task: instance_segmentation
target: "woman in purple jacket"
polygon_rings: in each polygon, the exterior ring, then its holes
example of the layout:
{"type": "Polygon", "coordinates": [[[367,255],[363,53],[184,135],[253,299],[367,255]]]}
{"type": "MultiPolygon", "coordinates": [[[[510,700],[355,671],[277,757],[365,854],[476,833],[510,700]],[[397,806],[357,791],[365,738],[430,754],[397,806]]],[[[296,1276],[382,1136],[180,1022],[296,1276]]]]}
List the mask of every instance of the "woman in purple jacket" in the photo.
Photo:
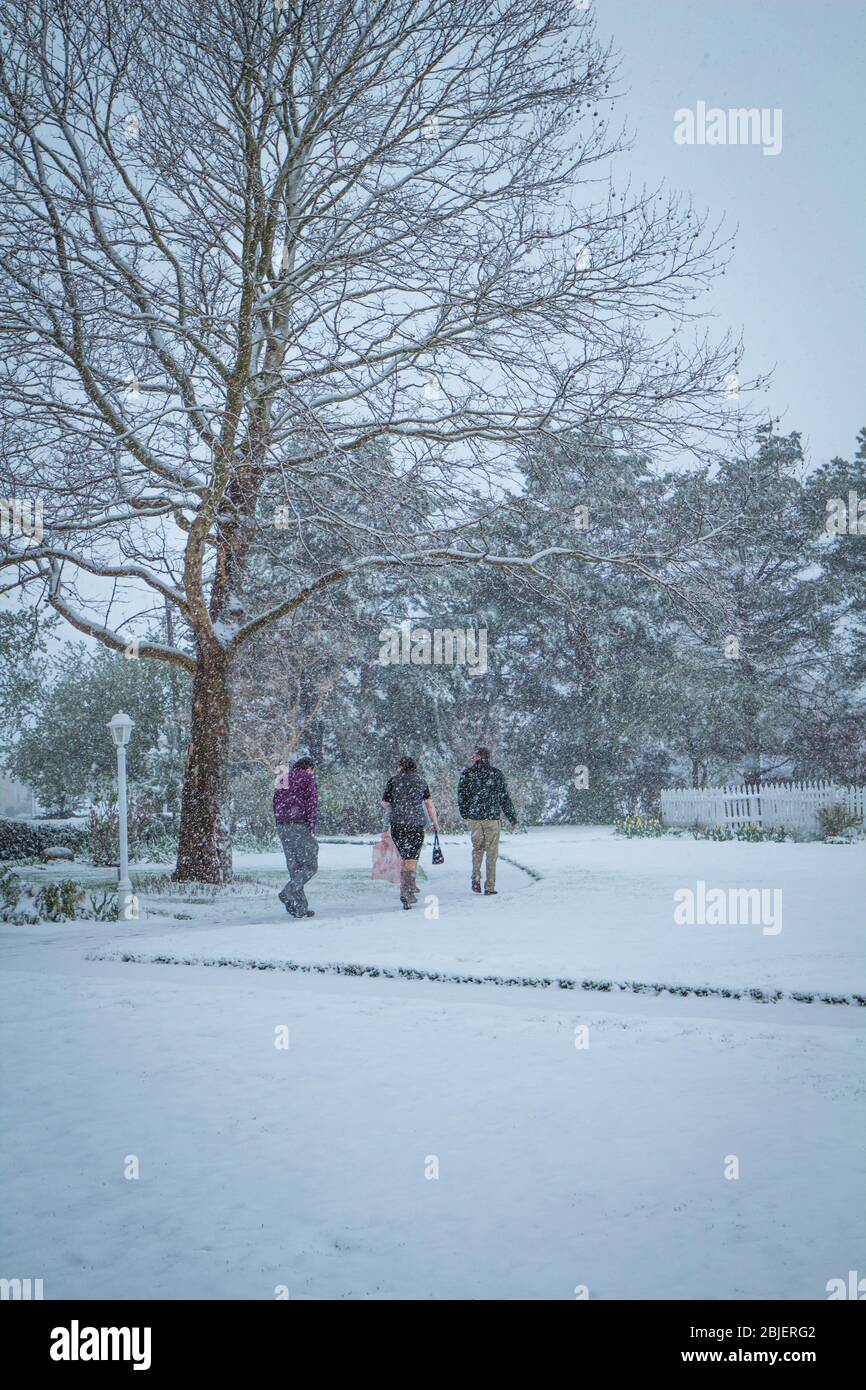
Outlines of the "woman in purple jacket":
{"type": "Polygon", "coordinates": [[[296,761],[290,771],[281,775],[277,783],[273,799],[273,807],[277,830],[285,855],[289,878],[279,895],[288,913],[295,918],[313,917],[315,913],[309,906],[304,890],[305,885],[318,871],[318,844],[315,838],[318,797],[313,761],[307,756],[296,761]]]}

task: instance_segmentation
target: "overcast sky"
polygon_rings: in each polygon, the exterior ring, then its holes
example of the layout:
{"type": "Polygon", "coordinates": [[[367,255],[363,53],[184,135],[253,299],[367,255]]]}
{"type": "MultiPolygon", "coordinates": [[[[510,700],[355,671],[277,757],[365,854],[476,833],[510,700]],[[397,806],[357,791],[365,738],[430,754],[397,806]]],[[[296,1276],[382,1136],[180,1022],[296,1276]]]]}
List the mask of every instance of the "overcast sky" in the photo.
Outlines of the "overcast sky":
{"type": "Polygon", "coordinates": [[[813,464],[835,455],[852,456],[857,430],[866,424],[866,271],[866,161],[863,142],[866,129],[866,7],[861,0],[774,0],[591,0],[600,39],[613,41],[621,57],[621,86],[629,89],[619,104],[635,136],[634,148],[624,156],[635,179],[653,183],[663,178],[739,230],[735,259],[710,296],[721,325],[743,331],[746,348],[744,377],[775,368],[773,386],[764,401],[783,420],[779,428],[801,430],[813,464]],[[760,147],[680,145],[673,140],[675,110],[695,107],[700,100],[708,107],[782,108],[782,152],[765,156],[760,147]]]}

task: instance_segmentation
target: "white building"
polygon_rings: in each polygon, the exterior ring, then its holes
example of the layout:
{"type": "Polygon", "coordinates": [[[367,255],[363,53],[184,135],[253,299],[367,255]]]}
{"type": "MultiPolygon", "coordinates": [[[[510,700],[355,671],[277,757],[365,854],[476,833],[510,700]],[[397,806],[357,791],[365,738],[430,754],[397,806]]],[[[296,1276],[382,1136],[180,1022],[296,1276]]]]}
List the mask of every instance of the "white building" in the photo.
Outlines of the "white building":
{"type": "Polygon", "coordinates": [[[23,817],[32,816],[37,813],[37,805],[35,795],[29,787],[3,774],[0,774],[0,817],[23,817]]]}

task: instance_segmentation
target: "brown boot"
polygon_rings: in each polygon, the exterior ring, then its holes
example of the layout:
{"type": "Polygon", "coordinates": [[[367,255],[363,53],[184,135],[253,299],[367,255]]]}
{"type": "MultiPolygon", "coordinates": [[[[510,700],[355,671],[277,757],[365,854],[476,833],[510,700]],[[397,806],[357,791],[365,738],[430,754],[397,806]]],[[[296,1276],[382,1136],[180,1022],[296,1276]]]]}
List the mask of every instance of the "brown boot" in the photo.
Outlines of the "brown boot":
{"type": "Polygon", "coordinates": [[[412,875],[411,871],[401,867],[400,884],[400,899],[403,906],[404,910],[410,910],[414,900],[411,895],[412,881],[412,875]]]}

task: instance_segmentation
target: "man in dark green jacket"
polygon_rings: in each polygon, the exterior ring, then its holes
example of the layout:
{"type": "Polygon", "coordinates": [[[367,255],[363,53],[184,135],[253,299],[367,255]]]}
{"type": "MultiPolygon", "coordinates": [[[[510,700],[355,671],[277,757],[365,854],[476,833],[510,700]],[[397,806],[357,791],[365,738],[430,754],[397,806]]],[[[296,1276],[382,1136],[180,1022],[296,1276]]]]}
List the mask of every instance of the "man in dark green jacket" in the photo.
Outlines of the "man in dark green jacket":
{"type": "Polygon", "coordinates": [[[473,763],[462,772],[458,786],[458,806],[460,814],[469,823],[472,839],[472,891],[481,893],[481,862],[486,854],[485,896],[496,894],[495,882],[501,818],[504,814],[512,831],[516,829],[517,817],[503,773],[497,768],[491,766],[489,749],[480,746],[475,750],[473,763]]]}

